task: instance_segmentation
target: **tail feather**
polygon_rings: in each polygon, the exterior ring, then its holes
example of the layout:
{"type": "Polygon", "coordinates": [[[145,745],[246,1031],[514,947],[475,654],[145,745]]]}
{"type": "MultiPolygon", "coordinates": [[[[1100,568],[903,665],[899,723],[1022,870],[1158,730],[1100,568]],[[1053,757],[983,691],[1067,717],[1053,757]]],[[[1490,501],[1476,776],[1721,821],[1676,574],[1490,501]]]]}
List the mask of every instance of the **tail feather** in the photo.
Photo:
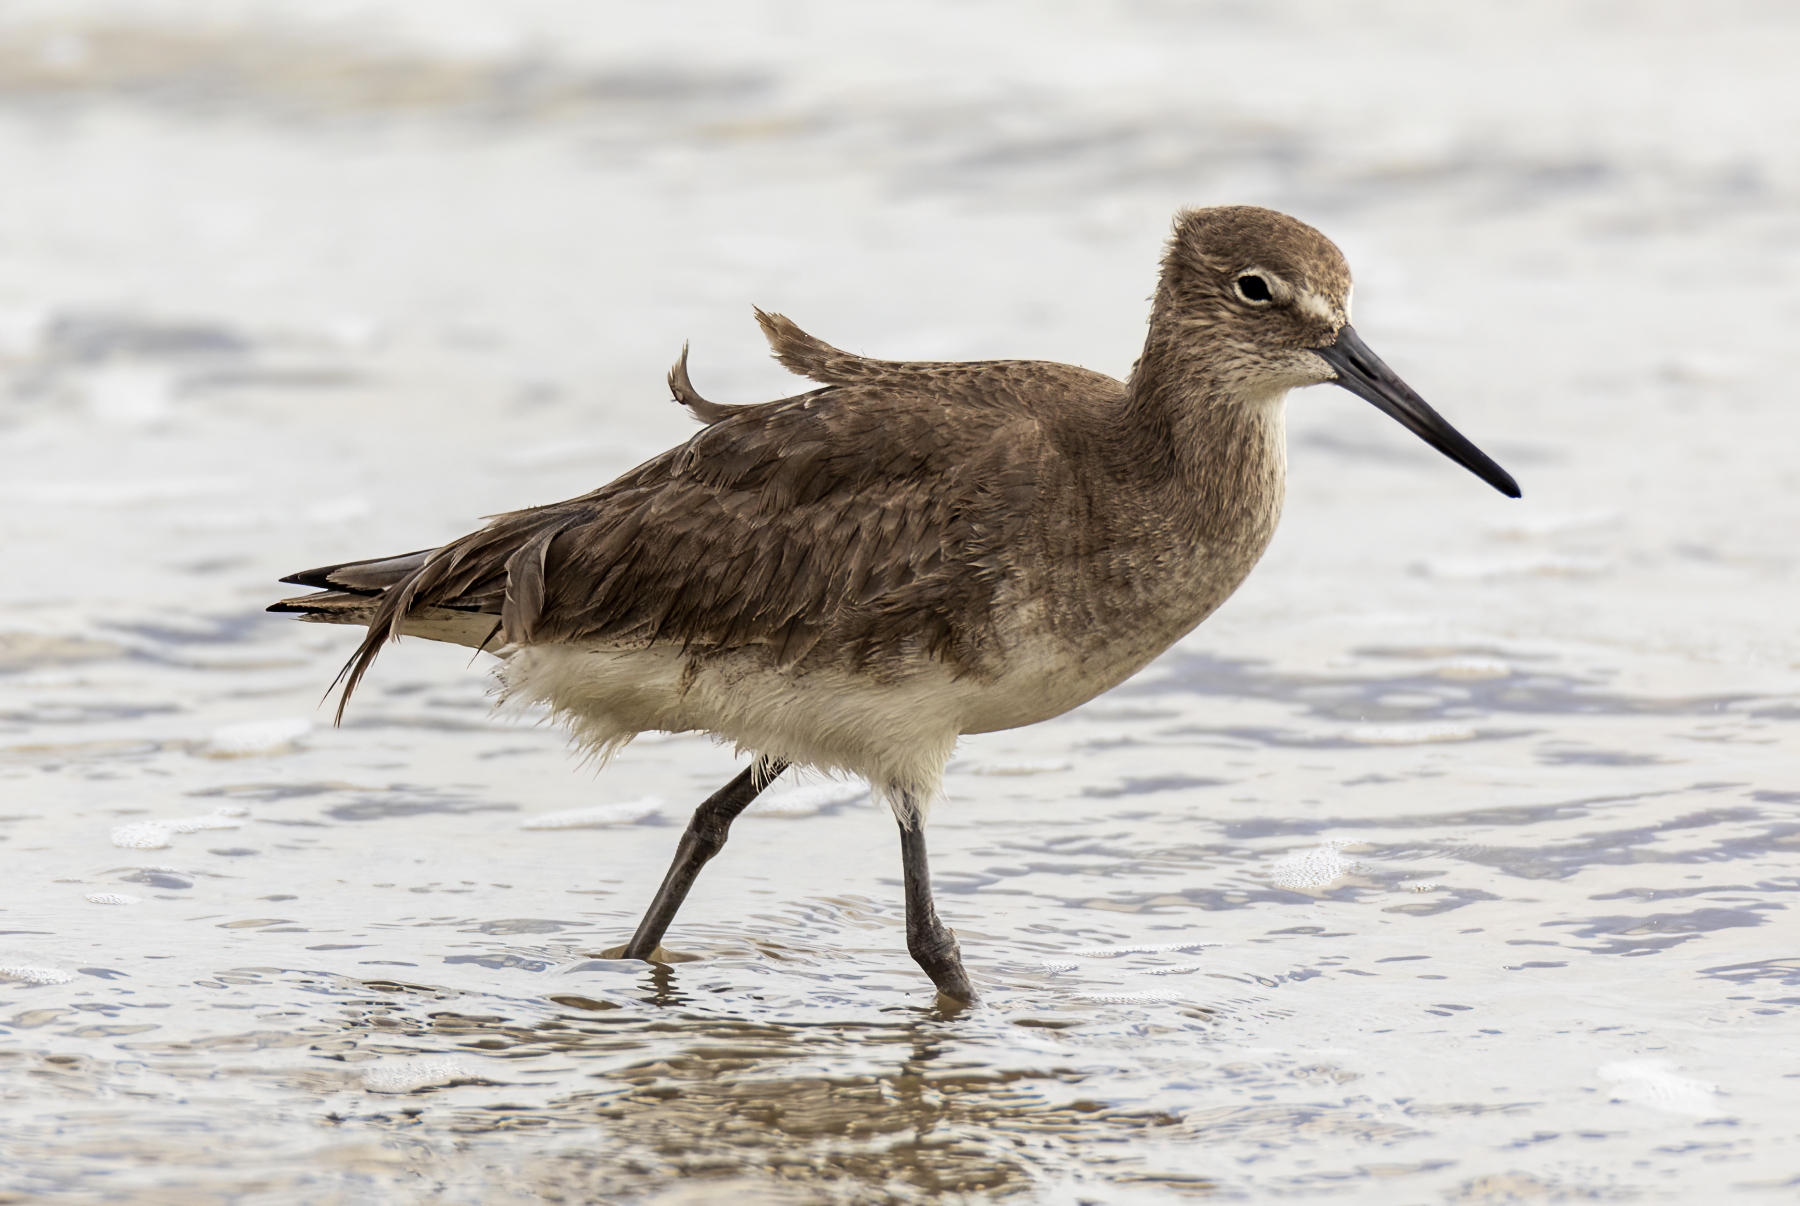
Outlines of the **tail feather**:
{"type": "Polygon", "coordinates": [[[327,588],[319,592],[282,600],[268,607],[269,612],[296,614],[305,622],[366,626],[368,634],[331,684],[333,689],[343,686],[334,718],[340,723],[350,696],[386,642],[404,635],[458,644],[479,650],[490,648],[502,627],[500,617],[475,606],[413,605],[422,578],[442,575],[444,563],[432,561],[433,549],[398,556],[325,567],[289,575],[282,582],[327,588]]]}
{"type": "MultiPolygon", "coordinates": [[[[499,616],[483,612],[429,605],[415,608],[400,625],[399,635],[420,637],[480,649],[493,647],[493,639],[500,622],[499,616]]],[[[296,614],[304,622],[367,626],[375,619],[377,606],[372,597],[346,592],[324,592],[281,601],[267,608],[270,612],[296,614]]]]}
{"type": "Polygon", "coordinates": [[[278,580],[284,583],[321,588],[334,588],[369,594],[376,593],[403,579],[421,567],[435,549],[428,549],[397,556],[345,563],[297,572],[278,580]]]}

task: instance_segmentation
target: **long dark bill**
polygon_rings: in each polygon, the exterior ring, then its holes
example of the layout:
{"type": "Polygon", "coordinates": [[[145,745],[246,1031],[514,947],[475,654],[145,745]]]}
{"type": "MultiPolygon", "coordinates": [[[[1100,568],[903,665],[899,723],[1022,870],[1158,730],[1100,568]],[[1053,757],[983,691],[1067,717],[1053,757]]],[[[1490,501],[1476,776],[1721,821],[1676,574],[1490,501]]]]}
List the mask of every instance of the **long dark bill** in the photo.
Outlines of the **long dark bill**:
{"type": "Polygon", "coordinates": [[[1337,384],[1373,404],[1450,459],[1469,470],[1508,497],[1519,498],[1522,493],[1512,476],[1465,438],[1398,377],[1359,337],[1351,326],[1344,325],[1331,345],[1312,349],[1337,371],[1337,384]]]}

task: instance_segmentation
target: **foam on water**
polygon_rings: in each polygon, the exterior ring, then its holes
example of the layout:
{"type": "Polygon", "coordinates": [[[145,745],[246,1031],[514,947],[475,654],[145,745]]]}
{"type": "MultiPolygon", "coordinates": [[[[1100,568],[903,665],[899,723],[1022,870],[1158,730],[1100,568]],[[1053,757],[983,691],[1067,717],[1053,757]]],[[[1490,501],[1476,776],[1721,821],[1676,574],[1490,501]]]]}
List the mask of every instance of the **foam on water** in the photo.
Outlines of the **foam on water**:
{"type": "Polygon", "coordinates": [[[1645,1106],[1667,1113],[1700,1118],[1721,1117],[1727,1113],[1719,1099],[1717,1085],[1680,1076],[1671,1071],[1667,1062],[1658,1060],[1635,1060],[1609,1063],[1598,1068],[1599,1079],[1612,1086],[1611,1100],[1645,1106]]]}
{"type": "Polygon", "coordinates": [[[140,821],[114,828],[110,834],[111,843],[116,847],[132,849],[159,849],[169,847],[171,836],[211,830],[239,828],[250,811],[242,806],[228,805],[219,807],[211,813],[197,816],[140,821]]]}
{"type": "Polygon", "coordinates": [[[263,756],[287,752],[302,737],[313,730],[313,721],[305,718],[285,718],[235,724],[215,729],[202,750],[210,756],[224,758],[263,756]]]}
{"type": "Polygon", "coordinates": [[[1448,659],[1436,668],[1437,677],[1454,680],[1477,680],[1507,678],[1513,673],[1512,667],[1502,660],[1488,657],[1467,656],[1448,659]]]}
{"type": "Polygon", "coordinates": [[[766,791],[746,809],[744,815],[796,818],[815,815],[825,808],[860,801],[869,797],[870,789],[861,779],[804,785],[781,791],[766,791]]]}
{"type": "Polygon", "coordinates": [[[1457,742],[1473,740],[1479,735],[1473,727],[1449,722],[1429,722],[1414,724],[1377,724],[1354,727],[1344,734],[1347,739],[1361,744],[1380,745],[1403,745],[1457,742]]]}
{"type": "Polygon", "coordinates": [[[74,980],[74,974],[60,969],[39,966],[16,964],[0,964],[0,980],[13,981],[37,985],[52,985],[68,983],[74,980]]]}
{"type": "Polygon", "coordinates": [[[1360,861],[1345,855],[1344,849],[1353,843],[1347,840],[1336,840],[1285,855],[1275,861],[1270,868],[1270,880],[1276,887],[1301,891],[1322,891],[1360,868],[1360,861]]]}
{"type": "Polygon", "coordinates": [[[1501,523],[1489,525],[1489,530],[1500,536],[1516,539],[1529,539],[1613,527],[1622,523],[1625,517],[1622,512],[1613,507],[1572,513],[1530,514],[1512,517],[1501,523]]]}
{"type": "Polygon", "coordinates": [[[1071,953],[1082,958],[1113,958],[1133,954],[1186,952],[1222,944],[1212,941],[1193,941],[1189,942],[1100,947],[1078,950],[1071,953]]]}
{"type": "Polygon", "coordinates": [[[1002,760],[976,761],[965,768],[966,773],[984,776],[999,777],[1027,776],[1060,772],[1072,769],[1073,764],[1063,759],[1010,759],[1002,760]]]}
{"type": "Polygon", "coordinates": [[[463,1064],[454,1060],[416,1060],[408,1061],[384,1062],[361,1073],[362,1086],[369,1092],[387,1094],[408,1094],[423,1088],[448,1085],[461,1081],[475,1079],[463,1064]]]}
{"type": "Polygon", "coordinates": [[[1127,1004],[1158,1003],[1185,1000],[1184,994],[1171,990],[1148,990],[1136,992],[1108,993],[1100,992],[1075,994],[1077,999],[1088,1002],[1100,1004],[1127,1004]]]}
{"type": "Polygon", "coordinates": [[[659,814],[666,803],[660,797],[647,796],[637,800],[540,814],[521,822],[520,828],[528,830],[560,830],[634,824],[659,814]]]}

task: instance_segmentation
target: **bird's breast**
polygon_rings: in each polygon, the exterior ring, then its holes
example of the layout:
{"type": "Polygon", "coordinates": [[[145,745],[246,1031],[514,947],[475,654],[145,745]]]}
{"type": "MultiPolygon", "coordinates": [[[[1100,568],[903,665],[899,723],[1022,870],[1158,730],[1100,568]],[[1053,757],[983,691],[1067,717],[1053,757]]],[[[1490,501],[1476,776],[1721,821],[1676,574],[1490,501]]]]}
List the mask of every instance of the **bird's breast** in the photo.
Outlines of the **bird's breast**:
{"type": "Polygon", "coordinates": [[[1284,483],[1279,459],[1247,491],[1204,508],[1174,508],[1076,556],[1040,558],[1049,572],[1018,582],[996,602],[997,670],[968,700],[962,731],[969,734],[1022,726],[1057,716],[1124,682],[1193,630],[1224,603],[1244,581],[1270,543],[1280,516],[1284,483]]]}

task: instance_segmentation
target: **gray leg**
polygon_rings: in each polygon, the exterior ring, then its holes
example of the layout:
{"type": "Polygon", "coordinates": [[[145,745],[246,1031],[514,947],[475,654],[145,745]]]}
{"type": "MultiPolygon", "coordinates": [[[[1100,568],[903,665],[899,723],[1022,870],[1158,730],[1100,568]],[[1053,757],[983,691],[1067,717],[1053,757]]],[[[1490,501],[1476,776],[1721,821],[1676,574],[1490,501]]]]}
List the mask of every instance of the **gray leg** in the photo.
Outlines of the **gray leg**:
{"type": "Polygon", "coordinates": [[[732,821],[788,766],[786,762],[758,760],[698,807],[689,822],[669,871],[631,940],[610,957],[650,960],[660,951],[662,939],[703,866],[724,847],[732,821]]]}
{"type": "Polygon", "coordinates": [[[906,906],[908,950],[944,996],[964,1004],[973,1002],[977,996],[962,965],[959,947],[953,933],[938,919],[932,896],[922,820],[916,817],[900,821],[906,906]]]}

